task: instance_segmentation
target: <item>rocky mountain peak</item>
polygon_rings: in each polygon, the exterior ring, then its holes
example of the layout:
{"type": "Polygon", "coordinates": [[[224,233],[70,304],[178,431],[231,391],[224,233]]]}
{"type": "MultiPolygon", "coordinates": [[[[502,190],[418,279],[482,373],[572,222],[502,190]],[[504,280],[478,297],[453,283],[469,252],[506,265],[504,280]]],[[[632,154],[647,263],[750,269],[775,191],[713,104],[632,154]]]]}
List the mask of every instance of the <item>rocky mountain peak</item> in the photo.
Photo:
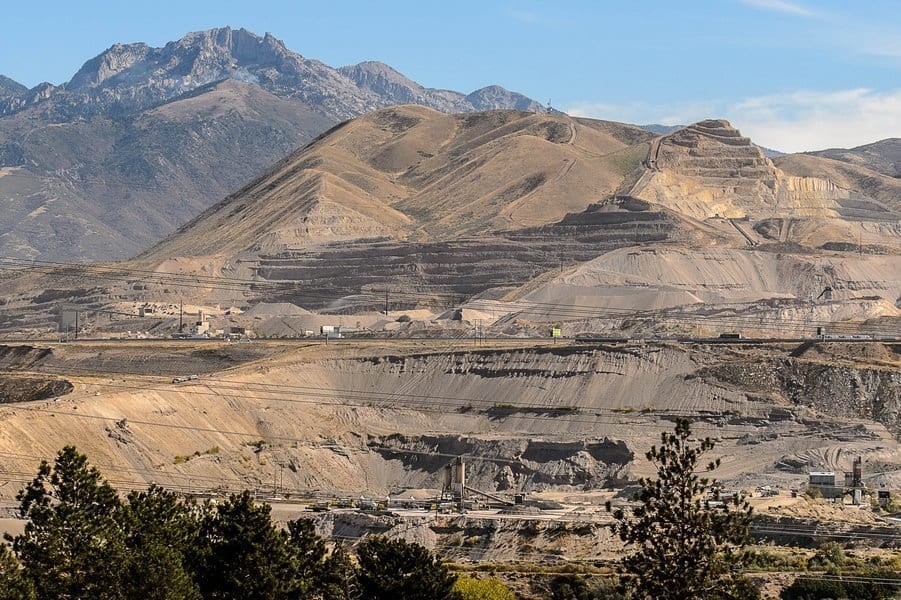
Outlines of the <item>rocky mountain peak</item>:
{"type": "Polygon", "coordinates": [[[521,95],[493,86],[466,96],[462,93],[424,87],[385,64],[374,61],[337,69],[289,50],[283,42],[270,33],[260,36],[244,28],[223,27],[190,33],[157,49],[144,43],[116,44],[87,62],[68,83],[33,98],[0,95],[0,118],[37,104],[44,117],[56,122],[69,122],[101,114],[130,115],[175,99],[218,81],[233,79],[257,85],[270,94],[302,103],[325,118],[339,121],[394,104],[417,104],[431,107],[443,112],[455,112],[507,108],[538,110],[541,106],[521,95]]]}
{"type": "Polygon", "coordinates": [[[27,91],[27,87],[6,76],[0,75],[0,97],[15,96],[19,96],[25,94],[27,91]]]}
{"type": "Polygon", "coordinates": [[[339,72],[352,79],[361,85],[367,82],[378,81],[383,80],[391,83],[422,87],[385,63],[378,61],[365,61],[354,65],[346,66],[339,69],[339,72]]]}
{"type": "Polygon", "coordinates": [[[280,57],[289,52],[281,41],[268,33],[262,37],[244,28],[234,30],[229,27],[225,27],[189,33],[180,40],[167,44],[163,54],[180,54],[186,52],[193,53],[197,61],[203,62],[226,63],[230,61],[237,65],[265,66],[274,64],[280,57]]]}
{"type": "Polygon", "coordinates": [[[123,44],[117,43],[99,55],[88,61],[81,68],[65,86],[68,90],[79,90],[98,86],[110,79],[132,67],[140,61],[144,60],[151,49],[145,43],[123,44]]]}
{"type": "Polygon", "coordinates": [[[510,91],[498,85],[491,85],[477,90],[466,96],[466,100],[478,111],[493,110],[507,108],[537,112],[545,112],[545,108],[539,103],[521,94],[510,91]]]}
{"type": "Polygon", "coordinates": [[[421,85],[403,75],[388,65],[378,61],[366,61],[353,65],[342,67],[338,71],[362,89],[391,98],[392,102],[401,104],[412,103],[425,103],[426,91],[421,85]]]}

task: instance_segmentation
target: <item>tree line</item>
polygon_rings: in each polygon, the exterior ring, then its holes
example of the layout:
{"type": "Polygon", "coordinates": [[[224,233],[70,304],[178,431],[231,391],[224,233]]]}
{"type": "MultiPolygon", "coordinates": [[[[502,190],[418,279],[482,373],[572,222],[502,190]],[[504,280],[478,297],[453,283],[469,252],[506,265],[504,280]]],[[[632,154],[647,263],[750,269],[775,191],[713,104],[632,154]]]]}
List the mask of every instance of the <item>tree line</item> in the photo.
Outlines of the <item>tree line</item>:
{"type": "MultiPolygon", "coordinates": [[[[458,576],[424,546],[378,536],[366,537],[352,549],[338,542],[330,551],[308,518],[290,521],[282,528],[272,521],[269,504],[255,502],[249,491],[232,495],[219,502],[200,503],[154,485],[122,498],[72,445],[60,450],[53,464],[43,460],[34,479],[17,495],[20,515],[27,520],[23,533],[0,542],[0,600],[216,600],[220,599],[315,600],[513,600],[514,593],[497,579],[458,576]]],[[[744,573],[756,554],[742,550],[750,539],[751,510],[743,494],[734,494],[727,503],[710,504],[706,498],[718,499],[719,484],[705,475],[719,466],[718,460],[701,467],[701,457],[715,446],[711,439],[694,440],[688,421],[678,420],[673,432],[662,432],[660,442],[645,455],[656,470],[656,478],[642,478],[630,512],[608,506],[615,521],[612,527],[631,552],[622,562],[615,587],[611,581],[590,587],[583,577],[563,577],[553,581],[547,595],[551,600],[688,599],[739,600],[760,598],[760,592],[744,573]]],[[[781,593],[783,598],[802,600],[825,598],[885,598],[899,592],[895,577],[879,573],[881,579],[854,577],[858,580],[799,578],[781,593]]],[[[841,553],[825,544],[812,568],[824,563],[839,569],[841,553]]]]}
{"type": "Polygon", "coordinates": [[[292,599],[457,599],[456,576],[423,546],[376,536],[364,539],[353,551],[339,543],[330,553],[309,519],[293,520],[283,528],[272,522],[269,505],[255,502],[249,492],[234,494],[217,503],[192,501],[157,486],[131,493],[123,500],[77,449],[69,445],[59,452],[53,464],[43,461],[35,478],[18,495],[20,515],[28,520],[23,533],[6,539],[12,545],[0,544],[0,600],[133,600],[292,599]]]}
{"type": "MultiPolygon", "coordinates": [[[[352,550],[339,543],[330,553],[309,519],[290,521],[284,529],[272,522],[268,504],[256,504],[247,490],[218,502],[196,503],[157,486],[130,493],[124,501],[77,449],[68,445],[59,452],[53,464],[43,461],[34,480],[18,494],[20,516],[28,520],[23,533],[10,539],[11,549],[0,543],[0,600],[98,599],[103,600],[323,599],[428,600],[513,597],[496,582],[459,578],[423,546],[377,537],[366,538],[352,550]]],[[[743,496],[735,496],[730,510],[710,511],[701,499],[716,482],[697,475],[700,456],[714,446],[709,438],[694,444],[687,421],[678,421],[674,433],[662,433],[660,448],[654,447],[646,456],[657,468],[658,479],[641,479],[640,506],[629,515],[614,510],[615,530],[633,552],[623,563],[620,589],[589,590],[581,581],[559,582],[550,593],[557,600],[597,598],[759,598],[756,588],[742,575],[743,562],[736,550],[747,542],[751,512],[743,496]]]]}

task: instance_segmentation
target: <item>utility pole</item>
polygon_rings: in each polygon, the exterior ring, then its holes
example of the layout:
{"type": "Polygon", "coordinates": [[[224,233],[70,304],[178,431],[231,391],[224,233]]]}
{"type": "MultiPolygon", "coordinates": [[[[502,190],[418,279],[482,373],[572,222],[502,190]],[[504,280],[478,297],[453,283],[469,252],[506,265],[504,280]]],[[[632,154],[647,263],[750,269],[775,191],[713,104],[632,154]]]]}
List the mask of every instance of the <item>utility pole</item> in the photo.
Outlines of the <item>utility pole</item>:
{"type": "Polygon", "coordinates": [[[387,287],[385,290],[385,310],[384,310],[386,317],[389,315],[389,293],[387,287]]]}
{"type": "Polygon", "coordinates": [[[75,332],[74,339],[76,340],[78,339],[79,325],[79,312],[77,309],[75,312],[75,332]]]}
{"type": "Polygon", "coordinates": [[[183,332],[183,301],[180,301],[180,309],[179,322],[179,326],[178,330],[180,334],[183,332]]]}
{"type": "Polygon", "coordinates": [[[863,259],[862,258],[863,249],[862,242],[863,222],[860,223],[859,238],[859,242],[858,246],[859,250],[859,258],[863,259]]]}

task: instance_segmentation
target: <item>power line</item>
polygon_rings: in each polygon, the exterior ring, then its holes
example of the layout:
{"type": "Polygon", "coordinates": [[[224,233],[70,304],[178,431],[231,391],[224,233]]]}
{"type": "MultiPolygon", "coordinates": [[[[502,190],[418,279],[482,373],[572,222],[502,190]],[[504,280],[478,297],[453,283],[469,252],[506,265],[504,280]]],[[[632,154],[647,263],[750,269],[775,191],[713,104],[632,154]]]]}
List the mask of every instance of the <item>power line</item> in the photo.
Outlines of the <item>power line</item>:
{"type": "MultiPolygon", "coordinates": [[[[525,415],[499,415],[498,419],[548,420],[558,422],[617,425],[640,429],[671,429],[671,424],[623,422],[626,419],[612,419],[613,415],[594,417],[568,414],[553,416],[546,413],[525,415]]],[[[160,427],[178,430],[246,437],[256,439],[260,437],[260,432],[243,432],[131,419],[126,418],[126,422],[153,427],[160,427]]],[[[335,399],[334,395],[307,392],[308,399],[259,396],[240,394],[243,399],[266,401],[275,401],[322,406],[322,398],[335,399]]],[[[124,418],[106,417],[17,405],[5,405],[5,410],[26,411],[99,420],[110,422],[120,422],[124,418]]],[[[857,425],[846,425],[823,431],[812,431],[806,430],[792,433],[793,437],[819,436],[855,428],[857,425]]],[[[739,434],[749,434],[754,428],[738,428],[708,424],[702,420],[697,422],[698,429],[707,426],[717,432],[733,432],[739,434]]],[[[422,406],[413,402],[414,407],[379,407],[400,411],[435,412],[446,416],[446,411],[439,407],[422,406]]],[[[174,391],[171,387],[164,387],[105,384],[109,387],[137,391],[174,391]]],[[[403,453],[422,454],[434,456],[435,452],[422,452],[381,445],[371,445],[367,447],[393,453],[403,453]]],[[[334,406],[351,406],[374,408],[371,402],[364,402],[358,398],[355,402],[344,400],[336,402],[334,406]]],[[[192,395],[220,397],[227,395],[215,391],[215,386],[209,386],[210,392],[190,391],[192,395]]],[[[306,440],[287,436],[269,435],[270,440],[305,443],[306,440]]],[[[520,461],[482,457],[473,457],[480,460],[505,463],[521,464],[520,461]]],[[[484,418],[485,415],[461,414],[470,418],[484,418]]],[[[246,389],[242,388],[224,388],[229,392],[246,389]]],[[[622,416],[640,416],[640,413],[626,413],[622,416]]],[[[450,458],[455,458],[459,454],[445,454],[450,458]]],[[[524,405],[517,410],[529,410],[524,405]]],[[[538,407],[543,410],[554,410],[547,407],[538,407]]],[[[80,382],[92,386],[94,382],[80,382]]],[[[710,417],[716,415],[697,415],[710,417]]]]}

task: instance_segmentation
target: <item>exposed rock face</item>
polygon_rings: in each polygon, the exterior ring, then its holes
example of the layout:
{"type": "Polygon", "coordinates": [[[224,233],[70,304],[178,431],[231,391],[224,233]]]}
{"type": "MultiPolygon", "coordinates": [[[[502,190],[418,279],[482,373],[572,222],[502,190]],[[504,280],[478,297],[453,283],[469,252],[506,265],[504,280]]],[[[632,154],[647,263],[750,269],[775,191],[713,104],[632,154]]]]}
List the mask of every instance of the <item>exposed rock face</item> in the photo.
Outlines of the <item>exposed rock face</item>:
{"type": "Polygon", "coordinates": [[[0,75],[0,98],[11,96],[21,96],[27,92],[27,87],[5,76],[0,75]]]}
{"type": "MultiPolygon", "coordinates": [[[[487,88],[471,94],[425,88],[381,63],[365,63],[339,70],[291,51],[270,33],[262,37],[243,29],[224,28],[192,33],[159,49],[143,44],[117,44],[89,61],[68,82],[58,87],[46,83],[29,90],[7,79],[0,80],[0,197],[12,200],[0,218],[0,254],[56,260],[91,259],[123,259],[143,250],[335,123],[375,109],[399,103],[421,104],[446,112],[466,112],[483,107],[540,109],[539,104],[500,88],[487,88]],[[4,166],[20,169],[5,173],[4,166]]],[[[324,223],[343,219],[328,208],[324,223]]]]}
{"type": "MultiPolygon", "coordinates": [[[[407,78],[386,64],[376,61],[367,61],[355,65],[343,67],[338,71],[353,81],[362,89],[368,90],[385,97],[398,104],[425,103],[427,91],[424,87],[407,78]]],[[[440,102],[450,105],[447,99],[439,97],[435,98],[440,102]]]]}
{"type": "Polygon", "coordinates": [[[430,487],[441,488],[442,471],[449,455],[472,455],[482,457],[519,457],[518,461],[507,464],[488,461],[473,461],[467,468],[467,485],[484,490],[498,490],[513,489],[525,492],[539,491],[547,489],[590,489],[601,486],[607,487],[618,481],[626,479],[627,466],[634,458],[634,452],[622,442],[615,442],[607,439],[581,442],[560,442],[529,440],[485,440],[446,435],[414,437],[400,436],[372,440],[374,448],[387,459],[400,459],[403,463],[411,481],[421,485],[423,481],[430,487]],[[397,450],[383,450],[386,446],[397,450]],[[434,458],[422,454],[434,454],[434,458]]]}
{"type": "Polygon", "coordinates": [[[832,219],[841,217],[873,219],[888,216],[886,207],[857,191],[858,186],[840,187],[833,181],[819,177],[788,175],[775,166],[751,140],[744,137],[725,120],[705,120],[665,136],[652,144],[645,163],[647,170],[630,189],[631,195],[661,204],[698,219],[722,218],[727,219],[800,218],[832,219]]]}
{"type": "Polygon", "coordinates": [[[340,72],[352,80],[363,89],[371,91],[398,104],[418,104],[432,107],[445,112],[463,112],[502,109],[513,109],[534,112],[544,112],[544,107],[536,101],[498,86],[489,86],[465,95],[452,91],[426,88],[407,78],[386,64],[375,61],[368,61],[359,64],[340,68],[340,72]]]}
{"type": "Polygon", "coordinates": [[[739,385],[751,392],[776,394],[794,405],[809,406],[823,413],[838,417],[865,418],[882,423],[897,437],[901,437],[901,375],[894,369],[824,363],[792,358],[768,360],[763,364],[748,364],[736,363],[702,372],[703,376],[711,376],[723,381],[739,385]]]}
{"type": "Polygon", "coordinates": [[[261,37],[247,30],[226,28],[191,33],[158,49],[142,43],[116,44],[86,63],[69,82],[57,88],[44,88],[39,96],[32,95],[27,101],[0,107],[0,117],[37,102],[52,100],[41,107],[43,115],[56,121],[67,121],[101,114],[114,115],[134,113],[221,80],[234,79],[258,85],[270,93],[305,103],[333,121],[350,118],[374,109],[398,103],[422,104],[448,113],[499,108],[541,109],[540,104],[494,85],[467,95],[456,92],[425,88],[382,63],[373,62],[337,69],[291,51],[279,40],[269,33],[261,37]]]}

